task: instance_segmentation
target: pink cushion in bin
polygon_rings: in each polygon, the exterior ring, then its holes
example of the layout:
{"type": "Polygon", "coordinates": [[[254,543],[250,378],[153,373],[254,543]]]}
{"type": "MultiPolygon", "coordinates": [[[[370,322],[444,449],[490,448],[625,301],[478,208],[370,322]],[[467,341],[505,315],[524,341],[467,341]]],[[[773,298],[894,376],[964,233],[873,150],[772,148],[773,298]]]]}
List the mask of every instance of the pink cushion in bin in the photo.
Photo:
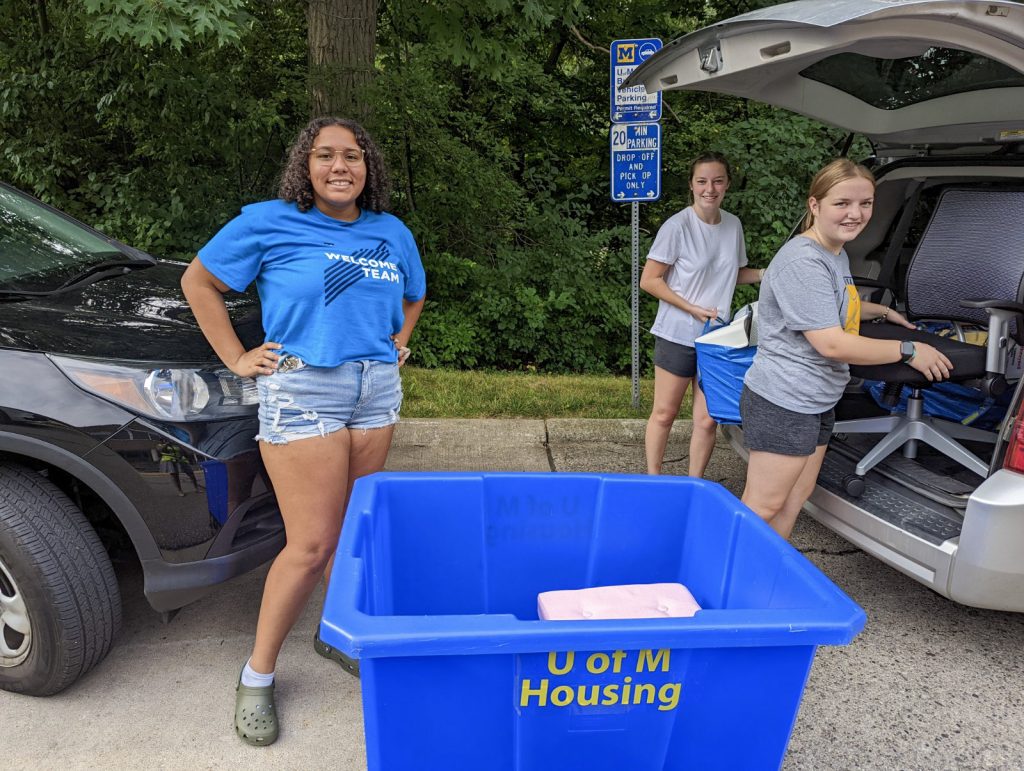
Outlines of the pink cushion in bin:
{"type": "Polygon", "coordinates": [[[662,617],[692,617],[700,608],[688,589],[680,583],[657,583],[607,586],[582,589],[541,592],[538,596],[538,611],[540,620],[619,619],[655,618],[662,617]]]}

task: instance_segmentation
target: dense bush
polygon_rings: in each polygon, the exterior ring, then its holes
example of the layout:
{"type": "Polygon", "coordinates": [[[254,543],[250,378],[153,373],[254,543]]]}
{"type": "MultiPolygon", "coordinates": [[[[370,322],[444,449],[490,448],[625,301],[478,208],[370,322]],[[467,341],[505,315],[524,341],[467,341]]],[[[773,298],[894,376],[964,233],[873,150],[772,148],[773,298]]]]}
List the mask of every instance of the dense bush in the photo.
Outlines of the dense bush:
{"type": "MultiPolygon", "coordinates": [[[[608,199],[608,45],[612,37],[660,36],[668,41],[714,19],[716,3],[649,0],[589,4],[580,0],[462,0],[437,4],[382,0],[377,29],[377,77],[365,96],[371,128],[386,152],[394,178],[394,209],[415,233],[428,271],[429,299],[415,341],[418,363],[432,366],[624,373],[630,364],[630,274],[629,209],[608,199]]],[[[9,1],[0,8],[0,177],[117,237],[158,254],[187,258],[246,202],[271,197],[286,144],[308,117],[305,5],[301,0],[144,3],[140,0],[85,0],[86,14],[77,3],[9,1]]],[[[751,265],[764,266],[799,215],[810,172],[832,154],[840,132],[768,108],[705,94],[668,93],[663,124],[663,197],[641,208],[644,253],[659,224],[686,203],[688,159],[704,149],[720,149],[734,160],[738,173],[725,205],[745,222],[751,265]]],[[[717,4],[727,15],[767,3],[754,1],[717,4]]],[[[654,301],[644,297],[641,320],[645,331],[653,319],[654,301]]],[[[642,335],[643,363],[650,364],[650,337],[642,335]]],[[[744,289],[736,301],[750,300],[752,290],[744,289]]]]}
{"type": "MultiPolygon", "coordinates": [[[[165,256],[190,257],[243,203],[271,196],[284,147],[297,123],[307,120],[304,35],[300,2],[253,3],[235,45],[220,45],[207,34],[186,42],[177,37],[158,44],[132,45],[112,37],[123,18],[92,20],[77,3],[37,3],[48,8],[48,30],[41,29],[29,0],[13,0],[0,5],[0,91],[0,178],[124,241],[165,256]]],[[[156,5],[135,0],[139,9],[156,5]]]]}

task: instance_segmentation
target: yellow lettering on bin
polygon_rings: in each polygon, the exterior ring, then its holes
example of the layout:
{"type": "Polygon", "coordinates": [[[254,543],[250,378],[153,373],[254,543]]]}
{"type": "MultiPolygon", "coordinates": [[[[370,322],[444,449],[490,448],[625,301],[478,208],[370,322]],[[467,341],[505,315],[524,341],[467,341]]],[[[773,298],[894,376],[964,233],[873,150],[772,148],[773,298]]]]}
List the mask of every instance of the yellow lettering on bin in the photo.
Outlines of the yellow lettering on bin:
{"type": "Polygon", "coordinates": [[[586,666],[588,671],[593,674],[600,674],[606,671],[609,667],[611,663],[610,657],[607,654],[598,652],[591,655],[587,660],[586,666]]]}
{"type": "Polygon", "coordinates": [[[607,706],[615,705],[619,703],[618,694],[619,686],[614,684],[608,684],[603,687],[602,692],[602,699],[601,704],[607,706]]]}
{"type": "Polygon", "coordinates": [[[629,676],[624,677],[624,684],[622,687],[621,704],[628,704],[630,696],[632,678],[629,676]]]}
{"type": "Polygon", "coordinates": [[[564,667],[559,668],[557,664],[557,652],[553,651],[549,652],[548,663],[549,673],[557,675],[563,675],[569,673],[572,669],[574,665],[574,659],[575,653],[571,651],[566,652],[566,662],[564,667]]]}
{"type": "MultiPolygon", "coordinates": [[[[641,681],[634,683],[634,676],[624,675],[619,683],[585,684],[575,682],[553,685],[550,678],[522,679],[519,700],[519,707],[583,707],[656,705],[658,710],[664,712],[674,710],[679,706],[682,682],[658,684],[641,681]]],[[[620,672],[627,651],[618,650],[611,653],[593,652],[586,657],[586,671],[592,675],[603,675],[609,672],[620,672]]],[[[638,652],[636,672],[669,672],[671,649],[643,649],[638,652]]],[[[564,676],[572,672],[575,665],[575,651],[552,651],[548,653],[547,668],[552,675],[564,676]]]]}
{"type": "Polygon", "coordinates": [[[535,688],[529,679],[522,680],[519,707],[539,706],[565,707],[575,705],[579,707],[602,706],[619,706],[649,704],[656,704],[659,711],[670,711],[678,708],[682,683],[669,683],[658,686],[647,683],[632,683],[632,677],[626,676],[622,684],[588,685],[561,685],[552,689],[547,678],[541,679],[535,688]]]}
{"type": "Polygon", "coordinates": [[[562,685],[553,689],[551,693],[551,703],[555,706],[565,706],[573,702],[574,698],[574,692],[572,687],[562,685]]]}
{"type": "Polygon", "coordinates": [[[668,683],[661,686],[658,696],[660,702],[658,707],[659,711],[669,711],[674,709],[678,706],[681,687],[681,683],[668,683]]]}
{"type": "Polygon", "coordinates": [[[599,686],[596,685],[588,686],[579,685],[578,688],[578,706],[593,706],[598,704],[599,694],[599,686]],[[589,687],[589,696],[586,695],[589,687]]]}
{"type": "Polygon", "coordinates": [[[659,649],[656,655],[652,655],[653,651],[650,648],[641,650],[638,658],[636,672],[644,672],[645,665],[648,672],[654,672],[660,659],[661,662],[660,668],[663,673],[669,671],[670,653],[670,649],[659,649]]]}
{"type": "Polygon", "coordinates": [[[626,655],[625,650],[617,650],[612,653],[612,658],[614,662],[613,671],[615,673],[621,672],[622,662],[626,655]]]}
{"type": "Polygon", "coordinates": [[[646,701],[647,704],[653,704],[655,699],[655,694],[656,690],[654,685],[650,684],[639,684],[639,683],[634,686],[632,704],[640,704],[644,698],[643,694],[647,694],[646,701]]]}
{"type": "Polygon", "coordinates": [[[531,696],[538,696],[537,706],[546,707],[549,682],[546,678],[541,680],[538,688],[534,689],[530,687],[531,681],[525,678],[522,683],[520,706],[525,707],[529,706],[529,701],[531,696]]]}

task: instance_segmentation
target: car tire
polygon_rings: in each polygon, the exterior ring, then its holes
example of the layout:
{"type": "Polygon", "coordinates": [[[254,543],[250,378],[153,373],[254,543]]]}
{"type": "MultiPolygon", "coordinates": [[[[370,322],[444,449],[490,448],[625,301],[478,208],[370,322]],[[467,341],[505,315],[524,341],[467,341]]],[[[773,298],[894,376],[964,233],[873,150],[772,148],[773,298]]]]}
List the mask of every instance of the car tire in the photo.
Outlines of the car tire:
{"type": "Polygon", "coordinates": [[[107,553],[82,511],[54,484],[33,470],[12,463],[0,463],[0,689],[37,696],[53,695],[70,685],[103,659],[109,651],[121,622],[121,601],[117,581],[107,553]]]}

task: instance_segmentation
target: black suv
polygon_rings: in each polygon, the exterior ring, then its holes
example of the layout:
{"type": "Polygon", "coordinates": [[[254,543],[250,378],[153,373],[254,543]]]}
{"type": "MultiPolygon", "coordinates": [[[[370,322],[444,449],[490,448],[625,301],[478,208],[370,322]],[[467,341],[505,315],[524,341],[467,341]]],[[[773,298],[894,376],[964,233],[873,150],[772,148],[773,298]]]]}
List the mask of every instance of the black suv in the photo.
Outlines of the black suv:
{"type": "MultiPolygon", "coordinates": [[[[283,523],[257,450],[256,384],[223,368],[202,336],[178,286],[185,264],[156,258],[107,237],[9,186],[0,185],[0,372],[0,514],[0,689],[46,696],[65,688],[107,655],[120,624],[121,598],[108,551],[130,547],[141,562],[146,597],[156,610],[167,614],[200,597],[208,588],[266,562],[284,545],[283,523]]],[[[249,347],[263,341],[258,303],[253,295],[233,295],[227,301],[242,341],[249,347]]]]}

